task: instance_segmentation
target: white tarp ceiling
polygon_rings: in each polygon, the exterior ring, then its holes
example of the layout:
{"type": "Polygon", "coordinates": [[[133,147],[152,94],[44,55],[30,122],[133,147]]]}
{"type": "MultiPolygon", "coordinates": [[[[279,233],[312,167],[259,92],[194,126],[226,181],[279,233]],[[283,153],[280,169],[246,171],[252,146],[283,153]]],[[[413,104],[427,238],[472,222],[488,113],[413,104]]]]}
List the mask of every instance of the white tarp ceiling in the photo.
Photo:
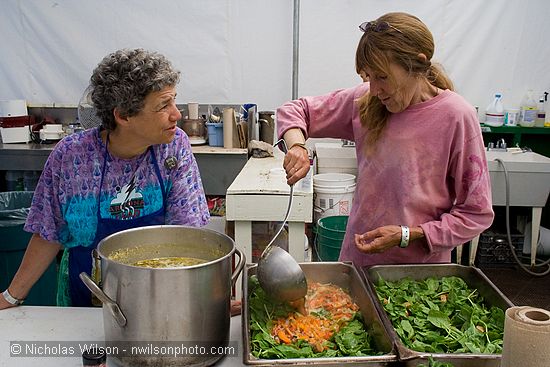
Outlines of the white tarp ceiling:
{"type": "MultiPolygon", "coordinates": [[[[192,100],[202,103],[257,103],[260,109],[272,109],[291,98],[292,52],[292,15],[293,1],[247,0],[234,1],[228,0],[175,1],[171,0],[94,0],[2,0],[0,15],[0,99],[25,99],[31,104],[58,103],[75,105],[86,86],[92,70],[102,57],[116,49],[126,47],[141,47],[156,50],[168,56],[182,73],[182,80],[178,88],[178,102],[183,103],[192,100]]],[[[301,0],[299,95],[321,94],[337,88],[352,86],[360,81],[354,69],[355,47],[361,34],[357,27],[362,21],[371,20],[388,11],[405,11],[417,15],[431,28],[436,41],[436,59],[444,65],[461,93],[473,104],[485,108],[496,91],[503,92],[505,106],[518,105],[527,88],[537,93],[550,89],[550,43],[545,39],[550,32],[550,2],[543,0],[425,0],[421,1],[329,0],[301,0]]]]}

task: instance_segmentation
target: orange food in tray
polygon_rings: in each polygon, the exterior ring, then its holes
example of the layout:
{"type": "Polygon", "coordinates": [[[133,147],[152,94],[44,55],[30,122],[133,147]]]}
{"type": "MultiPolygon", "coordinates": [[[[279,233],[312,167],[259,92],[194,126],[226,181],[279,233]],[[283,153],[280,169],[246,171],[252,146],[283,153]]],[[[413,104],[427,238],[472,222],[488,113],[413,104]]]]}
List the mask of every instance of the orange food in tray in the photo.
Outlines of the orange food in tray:
{"type": "Polygon", "coordinates": [[[326,343],[330,338],[351,320],[359,308],[344,290],[334,285],[311,282],[308,286],[308,290],[305,302],[305,307],[307,314],[303,315],[298,312],[291,313],[285,318],[281,318],[275,321],[270,334],[280,343],[290,344],[299,339],[304,340],[313,345],[318,352],[325,350],[327,348],[326,343]]]}

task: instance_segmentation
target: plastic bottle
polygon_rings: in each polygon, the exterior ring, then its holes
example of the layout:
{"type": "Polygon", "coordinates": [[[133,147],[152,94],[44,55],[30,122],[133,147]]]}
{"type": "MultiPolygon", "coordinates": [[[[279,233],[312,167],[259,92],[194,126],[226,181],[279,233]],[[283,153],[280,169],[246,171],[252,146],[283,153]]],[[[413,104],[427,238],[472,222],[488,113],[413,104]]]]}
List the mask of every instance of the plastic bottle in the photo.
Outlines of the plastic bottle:
{"type": "Polygon", "coordinates": [[[545,107],[545,101],[543,96],[539,100],[537,107],[537,117],[535,122],[535,126],[538,127],[544,127],[545,120],[546,116],[545,107]]]}
{"type": "Polygon", "coordinates": [[[504,108],[502,102],[502,94],[496,93],[493,101],[488,106],[485,113],[486,117],[485,124],[494,127],[498,127],[504,125],[504,108]]]}
{"type": "Polygon", "coordinates": [[[506,108],[505,111],[505,118],[504,125],[507,126],[517,126],[520,112],[520,108],[506,108]]]}
{"type": "Polygon", "coordinates": [[[544,127],[550,127],[550,102],[548,102],[548,92],[544,92],[545,110],[545,120],[544,127]]]}
{"type": "Polygon", "coordinates": [[[523,127],[534,127],[537,113],[537,104],[534,99],[532,90],[528,90],[521,103],[519,124],[523,127]]]}

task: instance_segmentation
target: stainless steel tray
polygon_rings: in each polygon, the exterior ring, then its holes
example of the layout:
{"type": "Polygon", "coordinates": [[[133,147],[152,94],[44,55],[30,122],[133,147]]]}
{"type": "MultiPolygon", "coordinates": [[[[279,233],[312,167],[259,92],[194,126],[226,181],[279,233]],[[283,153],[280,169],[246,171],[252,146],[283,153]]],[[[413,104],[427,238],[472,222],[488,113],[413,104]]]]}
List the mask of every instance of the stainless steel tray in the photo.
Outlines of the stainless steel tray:
{"type": "Polygon", "coordinates": [[[423,280],[430,277],[440,278],[447,276],[456,276],[461,278],[472,288],[476,288],[484,298],[488,305],[500,307],[505,310],[513,305],[509,299],[477,268],[453,264],[421,264],[417,265],[380,265],[361,269],[366,279],[367,287],[373,298],[378,311],[389,334],[394,341],[399,360],[404,361],[404,366],[417,366],[421,364],[428,365],[428,358],[432,357],[436,361],[452,363],[456,367],[500,367],[501,354],[468,354],[464,353],[448,354],[442,354],[419,352],[409,349],[402,343],[382,305],[378,300],[374,286],[381,278],[388,281],[396,281],[408,277],[414,280],[423,280]]]}
{"type": "Polygon", "coordinates": [[[250,315],[248,307],[249,283],[249,277],[256,274],[256,265],[248,266],[243,277],[242,287],[243,291],[243,320],[242,324],[243,332],[243,360],[245,364],[259,366],[287,365],[298,366],[309,366],[313,364],[323,366],[359,365],[380,366],[388,366],[388,363],[397,361],[397,356],[394,351],[393,342],[383,324],[371,295],[367,290],[364,282],[358,270],[351,263],[331,262],[318,263],[300,263],[308,281],[314,281],[324,283],[331,283],[347,290],[358,305],[368,328],[368,332],[372,336],[377,349],[386,352],[384,355],[376,356],[325,358],[266,359],[258,359],[251,354],[250,336],[250,315]]]}

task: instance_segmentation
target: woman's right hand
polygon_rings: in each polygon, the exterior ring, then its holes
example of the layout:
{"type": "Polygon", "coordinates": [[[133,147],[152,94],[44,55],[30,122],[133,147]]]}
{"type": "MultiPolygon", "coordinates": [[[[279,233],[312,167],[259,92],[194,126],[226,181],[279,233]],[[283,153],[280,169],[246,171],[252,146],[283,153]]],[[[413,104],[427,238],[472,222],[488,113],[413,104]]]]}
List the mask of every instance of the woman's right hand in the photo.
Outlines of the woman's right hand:
{"type": "Polygon", "coordinates": [[[287,184],[292,185],[301,179],[306,176],[310,168],[310,163],[309,156],[308,152],[306,148],[300,145],[294,145],[289,149],[284,158],[283,167],[286,172],[287,184]]]}

